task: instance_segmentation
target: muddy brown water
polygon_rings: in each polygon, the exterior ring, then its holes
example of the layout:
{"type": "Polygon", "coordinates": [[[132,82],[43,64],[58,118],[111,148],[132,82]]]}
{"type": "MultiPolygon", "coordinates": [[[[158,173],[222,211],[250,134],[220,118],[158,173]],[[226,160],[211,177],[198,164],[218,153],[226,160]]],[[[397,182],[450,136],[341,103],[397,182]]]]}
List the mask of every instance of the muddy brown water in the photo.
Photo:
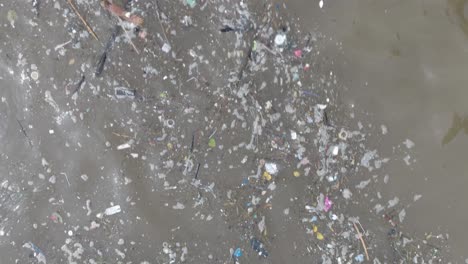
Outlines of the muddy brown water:
{"type": "MultiPolygon", "coordinates": [[[[66,55],[58,55],[54,47],[68,40],[73,29],[80,28],[79,20],[66,13],[66,2],[58,9],[48,0],[42,9],[42,17],[51,17],[35,26],[29,19],[34,14],[29,1],[18,1],[17,5],[10,3],[2,4],[1,64],[0,95],[6,102],[0,105],[1,174],[12,189],[2,193],[6,213],[1,215],[0,263],[12,263],[16,260],[35,259],[21,244],[32,240],[45,251],[49,263],[79,262],[80,248],[86,248],[83,259],[92,256],[98,261],[118,263],[124,259],[139,263],[166,263],[168,257],[161,253],[163,242],[168,242],[174,250],[187,246],[192,263],[230,263],[229,249],[240,245],[240,232],[232,227],[222,204],[213,202],[251,173],[256,164],[251,160],[244,166],[238,164],[246,152],[242,150],[225,160],[221,151],[198,154],[198,158],[214,169],[223,160],[223,166],[235,165],[231,170],[201,169],[203,182],[218,181],[217,192],[176,189],[164,193],[164,180],[158,169],[166,166],[160,157],[167,146],[146,139],[160,137],[163,127],[158,121],[158,115],[186,121],[182,110],[192,104],[201,109],[202,114],[176,131],[165,128],[176,151],[187,151],[192,131],[203,130],[205,115],[222,120],[224,112],[212,107],[217,101],[211,92],[190,83],[182,96],[166,76],[187,66],[169,59],[159,66],[156,54],[143,60],[133,54],[128,43],[121,43],[109,58],[105,78],[88,79],[76,102],[65,91],[85,73],[88,77],[101,47],[89,37],[76,50],[68,47],[66,55]],[[112,86],[126,86],[130,84],[144,88],[147,96],[173,98],[172,105],[161,102],[145,105],[111,99],[112,86]],[[134,159],[128,151],[117,151],[114,147],[127,141],[128,137],[140,138],[134,151],[140,155],[134,159]],[[95,215],[114,204],[122,205],[122,212],[117,217],[100,219],[95,215]],[[202,206],[179,211],[172,208],[178,202],[188,205],[203,199],[209,197],[202,206]],[[19,18],[15,28],[8,26],[7,11],[15,9],[19,18]],[[149,65],[155,67],[161,73],[142,77],[141,69],[149,65]],[[59,109],[43,99],[45,90],[51,91],[59,109]],[[32,63],[39,67],[39,83],[31,81],[32,63]],[[58,212],[65,221],[53,224],[50,219],[51,212],[58,212]],[[34,146],[30,147],[19,126],[23,126],[34,146]],[[82,229],[97,224],[101,225],[91,233],[82,229]],[[66,113],[61,124],[56,123],[60,113],[66,113]],[[17,193],[14,185],[19,183],[24,189],[17,193]],[[204,220],[209,216],[214,218],[210,223],[204,220]],[[123,259],[117,249],[126,252],[123,259]]],[[[318,8],[318,1],[287,1],[281,11],[299,19],[300,27],[323,33],[328,40],[322,43],[321,58],[325,67],[333,71],[343,89],[340,94],[344,109],[358,109],[355,117],[329,117],[365,121],[369,130],[380,134],[380,124],[388,127],[388,135],[376,137],[368,143],[378,149],[382,156],[394,159],[384,168],[390,180],[378,190],[385,202],[397,195],[407,207],[407,215],[402,228],[418,237],[449,234],[448,257],[461,264],[467,256],[468,232],[464,228],[468,215],[465,207],[467,179],[464,158],[466,137],[464,120],[468,113],[465,87],[468,65],[468,49],[464,1],[340,1],[324,0],[324,8],[318,8]],[[402,144],[407,137],[416,145],[409,149],[402,144]],[[421,199],[413,203],[414,195],[422,195],[421,199]]],[[[310,183],[306,176],[293,181],[286,177],[284,185],[277,189],[268,225],[276,234],[268,246],[272,251],[269,259],[251,258],[250,263],[306,263],[321,258],[303,253],[310,242],[298,220],[304,209],[295,206],[307,194],[302,187],[310,183]],[[291,208],[288,218],[282,211],[291,208]]],[[[180,9],[195,19],[197,28],[209,28],[202,34],[195,30],[177,28],[179,35],[170,36],[180,51],[203,45],[195,51],[209,58],[213,57],[212,33],[219,29],[196,11],[180,9]]],[[[368,209],[365,197],[345,210],[351,215],[359,215],[365,227],[385,234],[387,230],[368,209]]],[[[213,63],[199,68],[214,87],[223,85],[226,69],[213,63]]],[[[109,17],[89,15],[91,24],[102,25],[95,30],[101,37],[109,33],[109,17]]],[[[188,186],[181,173],[166,169],[170,186],[188,186]]],[[[236,141],[217,141],[226,147],[250,136],[248,131],[230,131],[236,141]]],[[[148,23],[149,32],[160,32],[159,24],[153,16],[148,23]]],[[[217,35],[218,48],[236,39],[217,35]]],[[[79,1],[81,8],[92,6],[92,1],[79,1]]],[[[202,14],[211,19],[210,13],[219,11],[208,8],[202,14]]],[[[183,155],[173,156],[175,162],[183,160],[183,155]]],[[[186,54],[185,62],[191,63],[193,58],[186,54]]],[[[377,257],[386,252],[371,252],[377,257]]],[[[284,174],[292,174],[289,167],[284,174]]]]}
{"type": "Polygon", "coordinates": [[[314,8],[318,1],[289,1],[288,8],[299,16],[304,23],[319,30],[330,37],[330,46],[338,46],[328,55],[341,61],[338,73],[347,87],[346,103],[360,106],[368,112],[359,118],[372,119],[376,125],[383,124],[389,128],[388,136],[379,143],[385,154],[401,153],[403,148],[394,147],[407,138],[416,143],[410,156],[416,161],[408,166],[404,161],[390,164],[387,171],[390,177],[389,183],[383,190],[384,195],[396,195],[409,202],[418,194],[423,197],[408,210],[405,228],[413,231],[422,238],[428,234],[449,234],[450,254],[456,263],[463,263],[467,257],[468,243],[468,230],[465,225],[468,221],[467,192],[468,181],[467,164],[465,160],[468,138],[460,121],[454,121],[455,114],[462,120],[468,113],[467,97],[468,63],[467,1],[444,1],[435,0],[407,1],[328,1],[324,0],[324,9],[314,8]]]}

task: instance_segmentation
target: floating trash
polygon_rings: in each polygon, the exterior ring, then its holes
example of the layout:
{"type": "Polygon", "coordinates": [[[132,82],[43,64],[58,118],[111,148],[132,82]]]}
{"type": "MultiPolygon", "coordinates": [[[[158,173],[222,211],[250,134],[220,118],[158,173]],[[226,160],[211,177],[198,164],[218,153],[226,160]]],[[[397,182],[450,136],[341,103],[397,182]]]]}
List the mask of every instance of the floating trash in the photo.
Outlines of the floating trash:
{"type": "Polygon", "coordinates": [[[121,208],[120,205],[115,205],[117,206],[113,206],[106,209],[104,213],[105,215],[110,216],[121,212],[121,208]]]}
{"type": "Polygon", "coordinates": [[[116,87],[118,88],[114,88],[114,93],[117,99],[134,99],[135,97],[135,92],[134,90],[130,90],[124,87],[116,87]]]}

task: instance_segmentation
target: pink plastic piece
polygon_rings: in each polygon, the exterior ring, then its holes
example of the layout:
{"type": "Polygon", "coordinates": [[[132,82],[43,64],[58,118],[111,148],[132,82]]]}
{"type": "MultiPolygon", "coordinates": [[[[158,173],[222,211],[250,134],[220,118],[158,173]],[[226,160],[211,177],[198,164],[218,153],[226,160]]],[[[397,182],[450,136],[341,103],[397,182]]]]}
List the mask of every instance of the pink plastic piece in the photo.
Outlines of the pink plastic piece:
{"type": "Polygon", "coordinates": [[[327,197],[329,196],[325,197],[324,206],[324,211],[327,212],[330,210],[333,204],[333,202],[327,197]]]}
{"type": "Polygon", "coordinates": [[[294,51],[294,55],[298,58],[301,58],[302,56],[302,50],[299,49],[294,51]]]}

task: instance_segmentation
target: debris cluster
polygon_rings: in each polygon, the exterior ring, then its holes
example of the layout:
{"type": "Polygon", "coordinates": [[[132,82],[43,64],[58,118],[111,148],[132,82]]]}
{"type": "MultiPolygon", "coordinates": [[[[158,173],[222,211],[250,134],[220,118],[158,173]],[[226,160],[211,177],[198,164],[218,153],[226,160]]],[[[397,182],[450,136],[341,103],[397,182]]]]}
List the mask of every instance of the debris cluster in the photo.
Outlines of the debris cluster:
{"type": "Polygon", "coordinates": [[[318,30],[307,32],[282,3],[262,2],[193,0],[175,1],[79,0],[39,1],[35,6],[27,6],[27,1],[6,5],[9,24],[4,24],[5,37],[18,43],[1,47],[5,71],[0,78],[17,87],[14,94],[2,93],[2,103],[16,108],[14,112],[21,147],[6,144],[0,156],[3,164],[0,197],[2,214],[0,218],[0,240],[16,250],[9,260],[23,262],[32,256],[39,263],[302,263],[313,261],[317,263],[435,263],[443,260],[445,234],[430,234],[424,238],[413,237],[402,227],[410,201],[384,196],[378,191],[390,178],[385,173],[385,163],[403,161],[410,165],[416,161],[411,156],[416,144],[407,138],[401,145],[407,147],[402,155],[389,157],[368,143],[369,138],[386,136],[387,127],[359,121],[360,108],[343,104],[341,91],[344,87],[333,69],[333,63],[320,54],[324,37],[318,30]],[[31,35],[37,36],[38,46],[20,41],[31,35]]]}

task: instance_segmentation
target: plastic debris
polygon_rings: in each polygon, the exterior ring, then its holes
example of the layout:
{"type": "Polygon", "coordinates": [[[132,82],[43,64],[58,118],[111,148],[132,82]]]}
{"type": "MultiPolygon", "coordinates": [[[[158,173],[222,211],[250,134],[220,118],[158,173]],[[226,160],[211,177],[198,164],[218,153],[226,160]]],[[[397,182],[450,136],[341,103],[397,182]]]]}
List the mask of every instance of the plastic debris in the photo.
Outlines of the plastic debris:
{"type": "Polygon", "coordinates": [[[173,209],[177,210],[181,210],[185,209],[185,208],[184,204],[183,204],[179,202],[177,202],[177,204],[173,206],[173,209]]]}
{"type": "Polygon", "coordinates": [[[61,215],[57,212],[55,212],[51,214],[50,219],[55,223],[63,223],[63,219],[61,215]]]}
{"type": "Polygon", "coordinates": [[[297,133],[296,132],[291,130],[290,135],[291,133],[291,138],[292,140],[296,140],[297,138],[297,133]]]}
{"type": "Polygon", "coordinates": [[[360,255],[356,255],[354,259],[356,259],[354,260],[360,263],[364,262],[364,255],[362,254],[358,254],[360,255]]]}
{"type": "Polygon", "coordinates": [[[240,248],[236,248],[233,254],[233,258],[236,260],[237,260],[244,255],[243,254],[243,253],[241,249],[240,248]]]}
{"type": "Polygon", "coordinates": [[[215,148],[216,146],[216,140],[214,138],[210,138],[208,144],[209,147],[211,148],[215,148]]]}
{"type": "Polygon", "coordinates": [[[407,139],[403,142],[405,146],[409,149],[413,148],[415,145],[415,143],[409,139],[407,139]]]}
{"type": "Polygon", "coordinates": [[[399,212],[398,217],[399,217],[399,221],[401,224],[404,220],[406,216],[406,212],[405,209],[403,209],[399,212]]]}
{"type": "Polygon", "coordinates": [[[298,58],[301,58],[302,56],[302,50],[298,49],[294,51],[294,55],[298,58]]]}
{"type": "Polygon", "coordinates": [[[37,81],[39,78],[39,73],[36,71],[32,71],[31,74],[31,79],[34,79],[32,80],[37,81]]]}
{"type": "Polygon", "coordinates": [[[322,233],[318,232],[316,232],[316,236],[318,240],[324,240],[324,237],[322,233]]]}
{"type": "Polygon", "coordinates": [[[106,209],[104,213],[105,215],[110,216],[121,212],[121,208],[120,205],[115,205],[117,206],[113,206],[106,209]]]}
{"type": "Polygon", "coordinates": [[[269,162],[267,163],[265,163],[265,168],[268,173],[272,175],[276,175],[279,172],[277,164],[269,162]]]}
{"type": "Polygon", "coordinates": [[[348,134],[346,130],[342,129],[338,135],[341,140],[347,140],[348,136],[348,134]]]}
{"type": "Polygon", "coordinates": [[[32,242],[28,242],[23,245],[24,249],[25,248],[32,250],[33,252],[34,257],[37,259],[38,263],[42,263],[46,264],[46,257],[44,253],[34,244],[32,242]]]}
{"type": "Polygon", "coordinates": [[[164,43],[162,47],[162,51],[166,53],[169,53],[171,51],[171,47],[168,43],[164,43]]]}
{"type": "Polygon", "coordinates": [[[15,27],[15,23],[17,19],[17,14],[15,10],[9,10],[7,13],[7,19],[10,23],[10,24],[14,29],[15,27]]]}
{"type": "Polygon", "coordinates": [[[337,156],[339,152],[339,147],[338,146],[334,146],[332,152],[333,156],[337,156]]]}
{"type": "Polygon", "coordinates": [[[268,253],[264,246],[264,244],[259,240],[255,238],[252,238],[251,241],[251,246],[253,250],[257,252],[259,256],[264,257],[268,257],[269,254],[268,253]]]}
{"type": "Polygon", "coordinates": [[[391,208],[395,206],[399,203],[399,199],[398,197],[394,197],[394,198],[388,201],[388,208],[391,208]]]}
{"type": "Polygon", "coordinates": [[[135,91],[133,90],[128,89],[124,87],[118,87],[114,88],[114,94],[117,99],[134,99],[135,97],[135,91]]]}
{"type": "Polygon", "coordinates": [[[280,48],[285,46],[286,45],[287,37],[285,33],[283,32],[281,32],[276,35],[274,40],[275,46],[280,48]]]}
{"type": "Polygon", "coordinates": [[[186,0],[187,5],[192,8],[194,8],[196,5],[196,0],[186,0]]]}
{"type": "MultiPolygon", "coordinates": [[[[401,225],[412,207],[388,192],[389,177],[384,167],[387,161],[397,166],[416,163],[417,144],[396,132],[390,141],[382,139],[389,130],[368,115],[354,89],[361,81],[370,89],[376,84],[365,79],[347,84],[340,79],[348,69],[342,59],[348,57],[339,36],[320,31],[323,27],[311,27],[295,15],[302,4],[276,2],[183,0],[179,1],[158,1],[100,0],[102,7],[89,0],[3,2],[5,40],[0,46],[3,61],[0,79],[6,84],[0,95],[0,138],[4,139],[1,157],[3,171],[0,188],[0,237],[12,242],[5,250],[36,237],[43,251],[29,241],[20,252],[13,250],[1,258],[7,263],[45,263],[45,259],[55,263],[225,263],[264,263],[272,250],[289,243],[282,260],[276,262],[339,264],[364,262],[383,263],[404,256],[406,262],[448,263],[440,257],[449,235],[429,234],[424,241],[411,237],[411,222],[401,225]],[[154,238],[152,228],[164,231],[154,238]],[[215,228],[223,237],[208,234],[215,228]],[[358,219],[374,219],[370,225],[358,219]],[[388,144],[381,153],[381,142],[388,144]],[[71,158],[63,163],[64,155],[71,158]]],[[[306,7],[324,7],[325,0],[306,2],[306,7]]],[[[415,202],[422,197],[418,194],[410,193],[415,202]]],[[[468,118],[456,116],[457,124],[468,118]]]]}
{"type": "Polygon", "coordinates": [[[260,233],[263,233],[265,230],[265,216],[262,216],[262,220],[258,223],[258,227],[260,231],[260,233]]]}
{"type": "Polygon", "coordinates": [[[118,146],[117,145],[117,150],[121,150],[130,148],[134,141],[133,140],[129,140],[129,141],[125,143],[118,146]]]}
{"type": "Polygon", "coordinates": [[[326,198],[325,196],[324,207],[324,211],[327,212],[330,210],[333,204],[331,200],[330,200],[328,196],[326,198]]]}
{"type": "Polygon", "coordinates": [[[349,189],[345,188],[347,189],[343,189],[342,193],[343,197],[344,198],[348,200],[349,199],[352,197],[352,193],[349,189]]]}
{"type": "Polygon", "coordinates": [[[268,181],[270,181],[272,179],[272,175],[266,171],[265,171],[262,176],[263,178],[264,179],[268,181]]]}

